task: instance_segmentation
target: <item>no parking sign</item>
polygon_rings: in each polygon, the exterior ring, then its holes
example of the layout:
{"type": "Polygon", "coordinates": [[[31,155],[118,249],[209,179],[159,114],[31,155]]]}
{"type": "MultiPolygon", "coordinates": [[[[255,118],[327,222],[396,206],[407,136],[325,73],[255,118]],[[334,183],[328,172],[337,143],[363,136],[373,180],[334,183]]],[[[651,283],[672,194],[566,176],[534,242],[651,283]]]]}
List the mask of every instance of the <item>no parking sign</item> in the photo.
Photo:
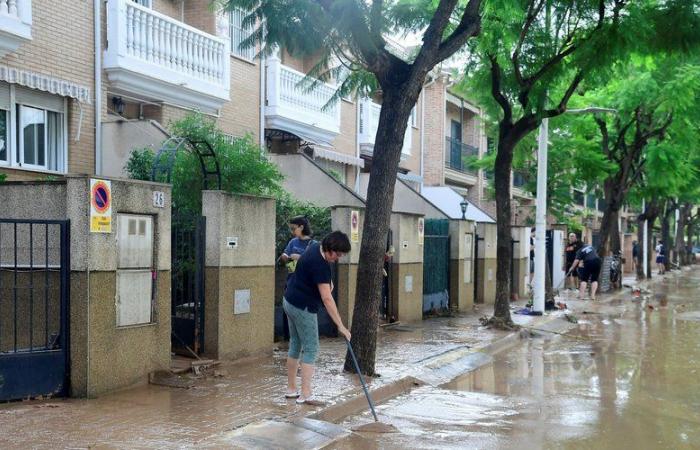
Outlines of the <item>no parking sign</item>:
{"type": "Polygon", "coordinates": [[[112,209],[111,182],[106,180],[90,179],[90,232],[95,233],[111,233],[112,217],[112,209]]]}

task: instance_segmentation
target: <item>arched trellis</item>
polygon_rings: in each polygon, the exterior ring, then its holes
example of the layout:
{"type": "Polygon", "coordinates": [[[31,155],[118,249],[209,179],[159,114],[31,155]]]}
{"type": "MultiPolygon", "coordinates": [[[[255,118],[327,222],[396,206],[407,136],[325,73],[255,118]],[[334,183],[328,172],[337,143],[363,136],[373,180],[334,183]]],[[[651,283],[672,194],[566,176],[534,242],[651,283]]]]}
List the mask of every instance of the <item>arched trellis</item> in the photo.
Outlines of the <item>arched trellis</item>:
{"type": "Polygon", "coordinates": [[[211,178],[216,184],[216,189],[221,190],[222,186],[220,167],[219,162],[213,147],[207,140],[197,141],[184,137],[170,137],[163,144],[155,156],[154,164],[152,169],[151,178],[152,181],[163,181],[170,183],[176,154],[181,148],[197,155],[200,164],[203,181],[203,189],[206,190],[210,188],[209,183],[211,178]],[[165,180],[159,177],[165,174],[165,180]]]}

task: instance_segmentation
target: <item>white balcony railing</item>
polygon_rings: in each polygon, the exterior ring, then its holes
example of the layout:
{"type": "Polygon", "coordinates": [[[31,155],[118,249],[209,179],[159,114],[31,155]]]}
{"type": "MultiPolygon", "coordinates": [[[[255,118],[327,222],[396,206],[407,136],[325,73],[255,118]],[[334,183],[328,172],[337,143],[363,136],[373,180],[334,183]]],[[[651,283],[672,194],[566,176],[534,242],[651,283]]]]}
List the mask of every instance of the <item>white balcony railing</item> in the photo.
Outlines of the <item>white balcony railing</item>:
{"type": "Polygon", "coordinates": [[[191,26],[129,0],[108,0],[107,15],[107,27],[108,45],[105,55],[104,66],[114,88],[154,100],[168,102],[209,111],[218,109],[229,99],[230,81],[230,62],[228,41],[208,34],[191,26]]]}
{"type": "Polygon", "coordinates": [[[309,91],[302,82],[304,74],[282,64],[278,57],[272,56],[267,61],[267,88],[266,119],[268,128],[277,128],[324,142],[331,142],[340,131],[340,106],[339,101],[327,107],[328,102],[335,93],[336,88],[328,84],[319,84],[309,91]]]}
{"type": "MultiPolygon", "coordinates": [[[[368,156],[372,155],[376,137],[381,109],[381,105],[374,102],[367,98],[359,101],[360,113],[360,124],[358,132],[358,136],[361,152],[368,156]]],[[[411,153],[412,143],[412,128],[410,117],[404,137],[402,152],[402,159],[405,159],[411,153]]]]}
{"type": "Polygon", "coordinates": [[[31,0],[0,0],[0,57],[17,50],[21,44],[32,39],[31,33],[32,25],[32,4],[31,0]]]}

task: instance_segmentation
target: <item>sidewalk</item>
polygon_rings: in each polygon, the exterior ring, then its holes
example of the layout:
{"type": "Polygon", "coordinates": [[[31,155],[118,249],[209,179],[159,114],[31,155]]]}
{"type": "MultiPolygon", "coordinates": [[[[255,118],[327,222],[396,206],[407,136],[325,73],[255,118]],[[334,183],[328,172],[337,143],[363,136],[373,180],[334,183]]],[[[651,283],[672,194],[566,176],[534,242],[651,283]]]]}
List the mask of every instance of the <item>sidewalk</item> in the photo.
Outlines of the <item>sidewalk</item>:
{"type": "MultiPolygon", "coordinates": [[[[216,376],[211,375],[197,379],[193,388],[183,389],[145,385],[92,400],[58,399],[0,405],[0,448],[154,448],[219,447],[233,431],[251,423],[263,421],[291,421],[309,416],[332,421],[354,412],[353,407],[366,408],[357,377],[341,372],[346,345],[339,339],[322,339],[314,386],[316,396],[327,404],[324,408],[300,406],[283,398],[286,387],[285,350],[274,351],[271,355],[245,361],[226,363],[219,367],[216,376]],[[348,404],[348,411],[340,411],[348,404]]],[[[396,390],[386,395],[397,395],[407,388],[401,381],[412,375],[437,384],[485,363],[489,354],[516,343],[521,334],[487,329],[480,326],[478,318],[491,313],[491,305],[480,305],[479,310],[457,317],[432,319],[380,329],[378,341],[377,370],[381,377],[370,380],[372,391],[381,387],[396,390]]],[[[553,323],[559,328],[574,327],[564,319],[564,310],[540,317],[513,315],[514,321],[526,327],[541,328],[553,323]]],[[[574,313],[592,305],[588,302],[578,302],[564,299],[574,313]]],[[[521,307],[525,302],[516,302],[513,307],[521,307]]],[[[621,293],[629,295],[629,288],[621,293]]]]}

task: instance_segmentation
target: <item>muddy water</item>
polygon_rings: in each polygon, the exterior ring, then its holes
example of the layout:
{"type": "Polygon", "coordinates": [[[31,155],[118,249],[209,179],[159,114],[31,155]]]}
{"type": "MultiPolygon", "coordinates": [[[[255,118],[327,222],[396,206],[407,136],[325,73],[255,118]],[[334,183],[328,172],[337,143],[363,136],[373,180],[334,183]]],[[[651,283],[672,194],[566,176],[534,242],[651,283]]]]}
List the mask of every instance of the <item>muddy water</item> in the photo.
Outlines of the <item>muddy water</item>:
{"type": "MultiPolygon", "coordinates": [[[[664,280],[648,298],[624,299],[605,305],[592,305],[586,308],[588,314],[579,313],[580,326],[567,336],[552,335],[533,339],[496,357],[493,362],[440,388],[425,387],[380,407],[382,419],[399,427],[400,434],[378,436],[362,435],[366,442],[338,444],[338,448],[462,448],[661,449],[700,449],[700,277],[687,277],[682,280],[664,280]]],[[[346,426],[369,420],[368,415],[349,419],[346,426]]]]}

